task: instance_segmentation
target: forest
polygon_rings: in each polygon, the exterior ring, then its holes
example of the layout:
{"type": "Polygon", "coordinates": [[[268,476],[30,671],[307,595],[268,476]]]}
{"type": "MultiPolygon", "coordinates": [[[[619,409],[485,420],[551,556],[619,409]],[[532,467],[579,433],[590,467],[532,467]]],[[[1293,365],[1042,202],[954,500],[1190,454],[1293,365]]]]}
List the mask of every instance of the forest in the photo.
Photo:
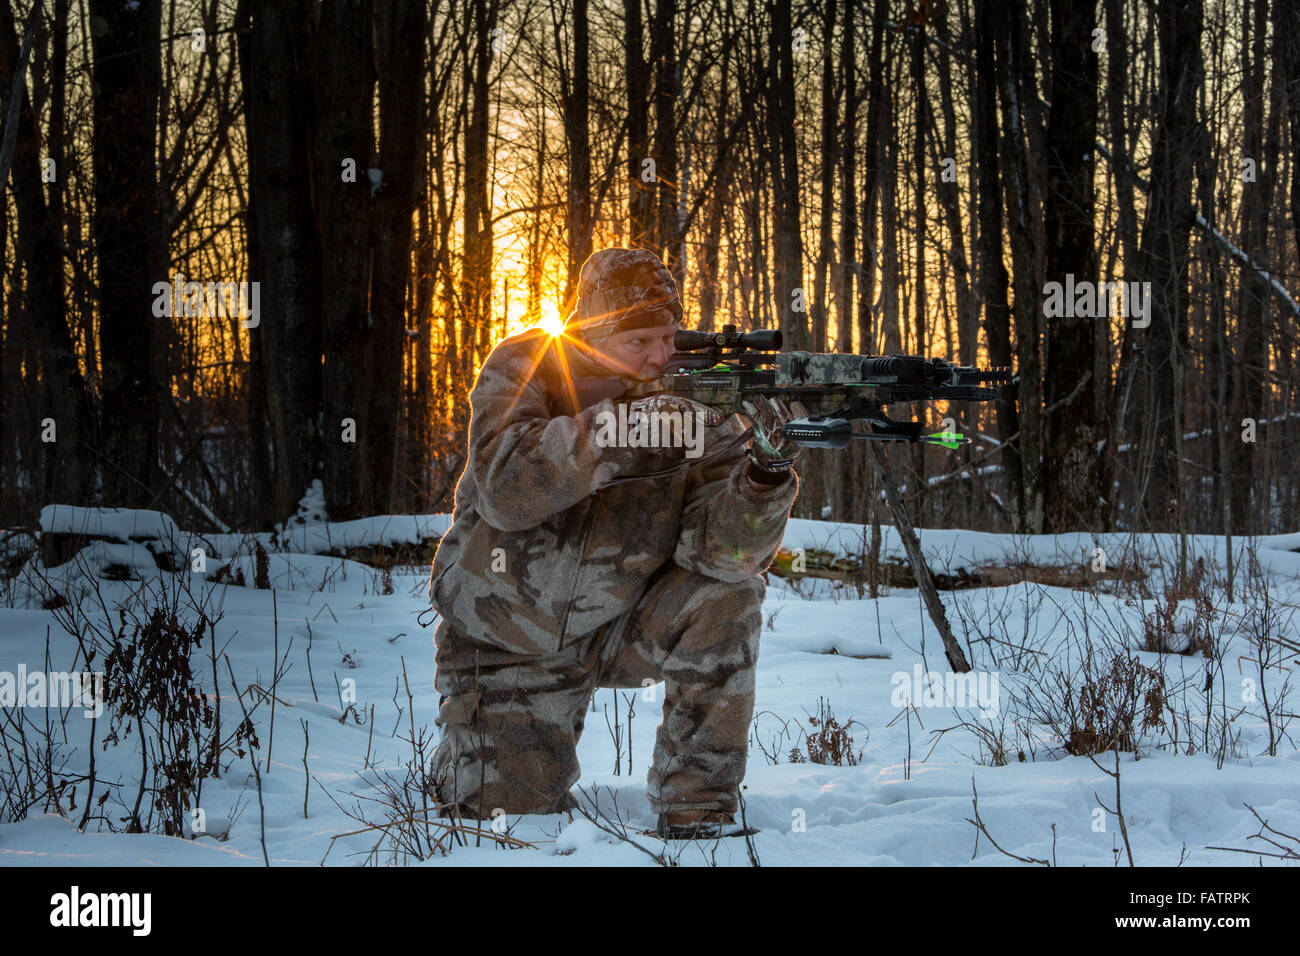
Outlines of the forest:
{"type": "MultiPolygon", "coordinates": [[[[654,250],[676,277],[689,328],[781,329],[788,349],[930,356],[1015,370],[1002,401],[916,408],[932,424],[949,417],[976,440],[961,448],[889,447],[915,524],[1032,533],[1127,531],[1259,535],[1293,527],[1300,490],[1297,334],[1300,327],[1300,4],[1276,0],[441,0],[0,0],[0,264],[0,527],[32,527],[45,504],[154,508],[207,531],[271,530],[309,508],[316,481],[329,518],[450,512],[465,453],[470,388],[489,351],[506,336],[569,314],[579,268],[591,251],[616,245],[654,250]]],[[[887,516],[864,446],[804,454],[795,516],[875,523],[887,516]]]]}

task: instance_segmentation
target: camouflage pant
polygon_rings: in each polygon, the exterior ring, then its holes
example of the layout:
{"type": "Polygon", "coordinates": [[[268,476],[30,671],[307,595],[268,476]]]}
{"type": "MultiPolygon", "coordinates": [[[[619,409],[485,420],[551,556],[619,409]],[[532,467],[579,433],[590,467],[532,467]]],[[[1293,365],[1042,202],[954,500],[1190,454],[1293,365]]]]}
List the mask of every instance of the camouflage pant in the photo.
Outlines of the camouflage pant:
{"type": "Polygon", "coordinates": [[[593,693],[597,687],[640,688],[645,680],[665,681],[666,692],[648,780],[649,803],[655,814],[675,809],[737,810],[737,791],[745,773],[749,725],[752,720],[764,581],[760,576],[732,585],[670,564],[656,572],[637,607],[585,637],[566,637],[559,652],[545,656],[521,654],[470,637],[441,621],[437,633],[437,689],[446,696],[435,723],[444,731],[432,767],[441,805],[459,805],[462,816],[487,818],[495,807],[512,814],[560,812],[575,805],[569,790],[580,776],[576,750],[593,693]]]}

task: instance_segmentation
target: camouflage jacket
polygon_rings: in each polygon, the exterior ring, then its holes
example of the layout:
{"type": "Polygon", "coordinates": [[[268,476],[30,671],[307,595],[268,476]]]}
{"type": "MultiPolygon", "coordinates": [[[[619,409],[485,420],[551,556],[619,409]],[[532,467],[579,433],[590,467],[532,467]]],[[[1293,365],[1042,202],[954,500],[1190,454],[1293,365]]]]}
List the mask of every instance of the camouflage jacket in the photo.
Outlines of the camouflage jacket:
{"type": "Polygon", "coordinates": [[[456,489],[453,521],[436,552],[430,579],[431,604],[456,629],[506,651],[531,655],[558,651],[567,636],[585,635],[636,606],[652,573],[669,561],[716,579],[735,583],[764,572],[776,555],[798,486],[797,476],[769,489],[755,487],[748,479],[745,443],[735,444],[745,425],[736,415],[706,430],[700,463],[691,465],[681,448],[603,447],[593,440],[600,414],[617,412],[610,397],[580,411],[566,376],[600,375],[600,371],[565,341],[532,329],[504,340],[489,355],[473,388],[467,463],[456,489]],[[617,482],[616,478],[655,471],[678,464],[670,474],[645,480],[617,482]],[[728,442],[735,447],[710,461],[705,460],[728,442]]]}

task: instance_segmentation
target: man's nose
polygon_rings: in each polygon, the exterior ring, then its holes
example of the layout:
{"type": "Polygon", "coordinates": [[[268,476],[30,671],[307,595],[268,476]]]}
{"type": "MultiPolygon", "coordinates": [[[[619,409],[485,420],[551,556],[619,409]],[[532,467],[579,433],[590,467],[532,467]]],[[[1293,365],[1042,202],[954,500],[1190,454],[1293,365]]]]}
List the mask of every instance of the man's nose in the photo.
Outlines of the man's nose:
{"type": "Polygon", "coordinates": [[[665,366],[672,351],[666,343],[661,340],[656,343],[655,349],[652,354],[652,364],[659,369],[665,366]]]}

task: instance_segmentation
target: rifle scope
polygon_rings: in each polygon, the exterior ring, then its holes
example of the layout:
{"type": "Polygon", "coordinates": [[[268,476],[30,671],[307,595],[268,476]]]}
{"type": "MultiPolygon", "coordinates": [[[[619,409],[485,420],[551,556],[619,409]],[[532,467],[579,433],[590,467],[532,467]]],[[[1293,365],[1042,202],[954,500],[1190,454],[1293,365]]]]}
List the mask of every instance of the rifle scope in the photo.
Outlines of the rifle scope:
{"type": "Polygon", "coordinates": [[[723,349],[749,349],[759,351],[778,351],[782,345],[782,333],[778,330],[761,329],[742,333],[738,333],[734,325],[725,325],[721,332],[704,332],[696,330],[678,330],[674,337],[674,348],[680,352],[695,351],[712,348],[723,349]]]}

